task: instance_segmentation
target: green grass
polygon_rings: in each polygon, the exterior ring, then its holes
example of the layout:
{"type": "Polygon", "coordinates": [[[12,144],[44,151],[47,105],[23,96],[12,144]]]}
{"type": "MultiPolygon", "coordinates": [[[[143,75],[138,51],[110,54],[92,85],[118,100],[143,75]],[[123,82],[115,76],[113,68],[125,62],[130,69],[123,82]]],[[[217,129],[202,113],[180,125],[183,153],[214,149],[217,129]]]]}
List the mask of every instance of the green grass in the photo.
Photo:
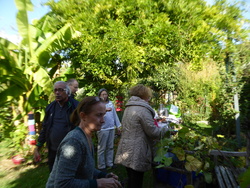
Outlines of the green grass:
{"type": "Polygon", "coordinates": [[[11,158],[16,152],[14,149],[9,147],[9,142],[7,141],[4,141],[0,142],[0,187],[3,188],[35,188],[33,187],[40,188],[44,188],[47,181],[49,175],[49,171],[48,166],[44,164],[36,165],[30,164],[28,165],[24,163],[25,164],[17,165],[13,164],[11,158]]]}
{"type": "Polygon", "coordinates": [[[49,175],[49,171],[47,165],[41,165],[36,167],[30,166],[22,166],[22,165],[19,167],[15,167],[12,169],[4,173],[1,171],[0,187],[3,188],[35,188],[33,187],[40,188],[44,188],[47,181],[49,175]]]}

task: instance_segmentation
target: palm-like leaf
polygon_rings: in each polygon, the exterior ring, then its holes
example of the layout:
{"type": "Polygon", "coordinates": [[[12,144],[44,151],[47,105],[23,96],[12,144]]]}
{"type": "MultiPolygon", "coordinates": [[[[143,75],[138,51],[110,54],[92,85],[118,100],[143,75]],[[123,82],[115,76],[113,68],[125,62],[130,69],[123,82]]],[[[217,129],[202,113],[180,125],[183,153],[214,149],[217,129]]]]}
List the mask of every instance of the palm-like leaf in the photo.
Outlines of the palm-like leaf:
{"type": "Polygon", "coordinates": [[[5,57],[0,59],[0,71],[1,75],[5,75],[5,77],[0,77],[3,88],[0,91],[0,105],[15,98],[16,99],[25,94],[27,100],[24,101],[23,106],[26,106],[28,111],[33,106],[28,103],[34,103],[35,100],[40,100],[38,96],[45,94],[49,95],[51,93],[52,83],[51,77],[54,74],[50,74],[48,70],[49,66],[55,72],[54,68],[49,63],[52,52],[58,51],[65,48],[66,41],[72,37],[73,30],[71,29],[70,24],[67,24],[55,33],[51,33],[49,22],[52,18],[47,15],[42,19],[45,22],[40,22],[40,25],[29,25],[27,11],[32,11],[33,6],[30,0],[15,0],[16,6],[18,10],[17,17],[17,22],[19,33],[22,38],[20,45],[18,46],[5,39],[0,38],[0,56],[5,57]],[[34,89],[39,88],[41,89],[34,89]]]}

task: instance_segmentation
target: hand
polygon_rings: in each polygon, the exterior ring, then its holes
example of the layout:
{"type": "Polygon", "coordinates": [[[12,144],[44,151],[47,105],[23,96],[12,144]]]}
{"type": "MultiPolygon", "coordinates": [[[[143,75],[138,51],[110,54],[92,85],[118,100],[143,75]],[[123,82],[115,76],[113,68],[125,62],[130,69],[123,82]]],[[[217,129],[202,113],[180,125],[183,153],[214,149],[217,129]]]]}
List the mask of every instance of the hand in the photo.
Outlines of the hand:
{"type": "Polygon", "coordinates": [[[117,180],[113,178],[103,178],[95,180],[97,181],[97,187],[100,188],[122,188],[122,187],[121,183],[117,180]]]}
{"type": "Polygon", "coordinates": [[[113,108],[110,107],[106,108],[106,111],[112,111],[112,109],[113,108]]]}
{"type": "Polygon", "coordinates": [[[106,178],[113,178],[117,180],[118,180],[118,176],[114,174],[111,172],[112,173],[108,173],[106,176],[106,178]]]}
{"type": "Polygon", "coordinates": [[[39,149],[36,147],[34,151],[33,161],[34,160],[36,162],[40,162],[41,160],[39,149]]]}
{"type": "Polygon", "coordinates": [[[121,133],[121,127],[118,127],[117,130],[117,135],[119,135],[120,137],[121,133]]]}

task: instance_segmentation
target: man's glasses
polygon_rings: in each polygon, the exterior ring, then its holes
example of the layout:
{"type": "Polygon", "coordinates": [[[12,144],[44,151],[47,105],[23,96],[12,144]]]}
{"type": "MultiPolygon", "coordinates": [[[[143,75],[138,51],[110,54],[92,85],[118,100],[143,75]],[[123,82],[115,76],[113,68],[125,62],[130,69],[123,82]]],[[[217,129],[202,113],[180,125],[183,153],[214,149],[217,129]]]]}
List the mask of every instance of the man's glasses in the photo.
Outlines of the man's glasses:
{"type": "Polygon", "coordinates": [[[58,88],[54,88],[53,92],[56,93],[57,91],[60,92],[66,91],[66,89],[58,88]]]}

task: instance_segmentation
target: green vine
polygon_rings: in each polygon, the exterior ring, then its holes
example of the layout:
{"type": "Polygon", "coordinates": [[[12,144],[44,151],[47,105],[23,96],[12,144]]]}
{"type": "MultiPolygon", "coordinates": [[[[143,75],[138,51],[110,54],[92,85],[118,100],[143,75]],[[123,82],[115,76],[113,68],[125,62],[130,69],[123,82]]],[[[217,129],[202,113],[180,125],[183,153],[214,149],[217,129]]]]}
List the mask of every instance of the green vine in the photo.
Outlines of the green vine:
{"type": "Polygon", "coordinates": [[[217,139],[210,136],[207,136],[200,134],[196,131],[186,127],[184,127],[179,130],[177,134],[170,137],[166,137],[161,139],[156,145],[157,151],[154,160],[156,162],[159,164],[156,168],[161,168],[165,166],[171,166],[184,169],[188,171],[194,171],[197,173],[201,172],[204,174],[205,180],[208,183],[212,181],[212,172],[214,165],[212,161],[209,156],[209,151],[216,148],[220,149],[217,139]],[[166,153],[170,152],[175,155],[169,157],[166,153]]]}

